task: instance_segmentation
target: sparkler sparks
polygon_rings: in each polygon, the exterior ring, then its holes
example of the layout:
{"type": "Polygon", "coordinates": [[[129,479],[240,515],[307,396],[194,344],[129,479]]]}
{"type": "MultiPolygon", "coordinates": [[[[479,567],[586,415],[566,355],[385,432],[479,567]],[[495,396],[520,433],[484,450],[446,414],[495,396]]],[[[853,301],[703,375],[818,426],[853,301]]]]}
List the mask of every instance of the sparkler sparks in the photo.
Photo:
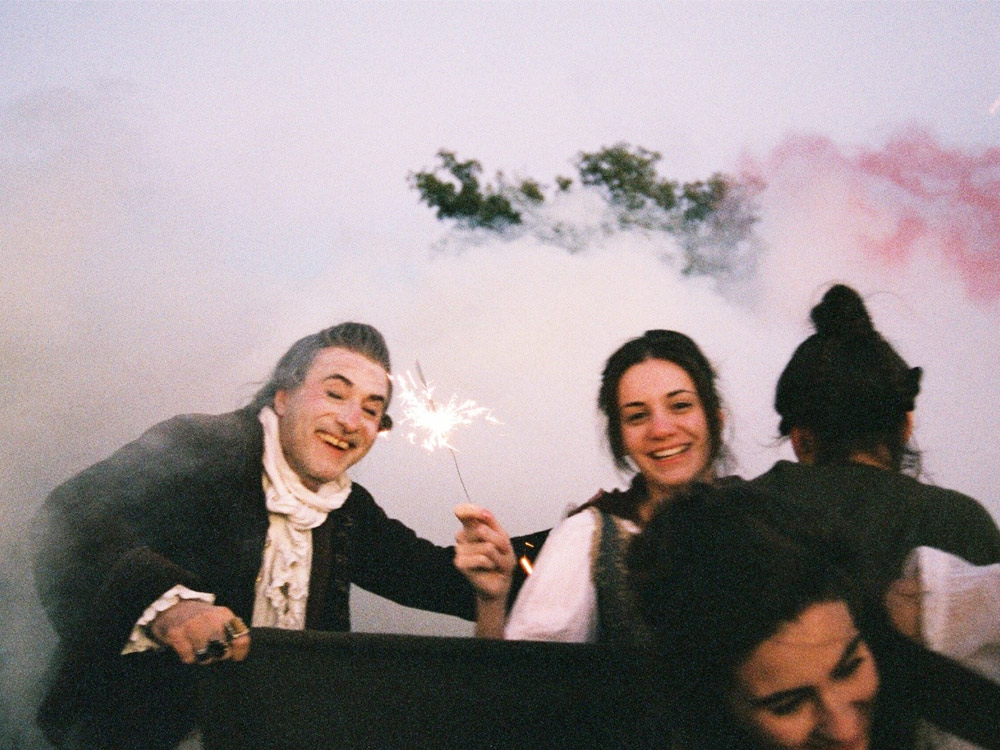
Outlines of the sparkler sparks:
{"type": "MultiPolygon", "coordinates": [[[[528,577],[533,573],[533,566],[531,561],[525,553],[518,559],[518,563],[528,577]]],[[[525,542],[525,546],[534,549],[535,545],[529,542],[525,542]]]]}
{"type": "MultiPolygon", "coordinates": [[[[528,557],[526,553],[519,558],[518,563],[524,571],[526,575],[530,576],[533,572],[533,566],[530,559],[528,557]]],[[[529,542],[525,542],[525,546],[533,549],[535,545],[529,542]]]]}
{"type": "Polygon", "coordinates": [[[406,435],[412,444],[417,442],[417,431],[423,432],[424,436],[420,442],[421,446],[430,453],[439,448],[447,448],[450,452],[467,499],[471,500],[458,466],[455,448],[448,441],[455,428],[480,419],[495,424],[501,424],[492,415],[490,410],[469,399],[461,401],[454,394],[443,404],[436,402],[433,396],[434,388],[427,381],[417,361],[417,378],[408,371],[401,377],[393,377],[393,382],[399,389],[403,415],[402,424],[408,424],[416,430],[406,435]]]}
{"type": "MultiPolygon", "coordinates": [[[[446,403],[440,404],[434,400],[434,387],[428,384],[421,371],[419,361],[416,366],[420,382],[408,371],[400,378],[393,378],[393,383],[399,387],[403,413],[403,422],[426,434],[419,444],[430,453],[439,448],[455,449],[449,442],[450,435],[458,426],[471,423],[479,418],[494,424],[501,424],[492,415],[488,408],[477,405],[474,401],[467,399],[460,402],[453,394],[446,403]]],[[[411,432],[407,435],[411,442],[415,443],[417,438],[416,432],[411,432]]]]}

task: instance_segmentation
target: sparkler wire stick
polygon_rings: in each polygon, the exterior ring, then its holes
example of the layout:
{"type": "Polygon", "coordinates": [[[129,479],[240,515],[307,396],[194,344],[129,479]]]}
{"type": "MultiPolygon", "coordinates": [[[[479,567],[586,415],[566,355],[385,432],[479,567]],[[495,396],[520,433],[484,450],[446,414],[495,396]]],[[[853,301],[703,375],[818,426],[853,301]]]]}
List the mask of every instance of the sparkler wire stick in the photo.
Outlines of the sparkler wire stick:
{"type": "Polygon", "coordinates": [[[465,484],[459,467],[454,449],[449,447],[449,451],[452,457],[454,465],[464,493],[469,503],[472,504],[471,498],[465,484]]]}

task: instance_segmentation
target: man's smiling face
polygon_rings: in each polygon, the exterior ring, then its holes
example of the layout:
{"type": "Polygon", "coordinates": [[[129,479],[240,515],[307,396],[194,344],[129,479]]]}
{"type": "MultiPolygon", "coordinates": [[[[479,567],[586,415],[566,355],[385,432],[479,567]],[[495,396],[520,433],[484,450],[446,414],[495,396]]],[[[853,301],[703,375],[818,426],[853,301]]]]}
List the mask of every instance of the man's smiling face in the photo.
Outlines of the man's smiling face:
{"type": "Polygon", "coordinates": [[[339,347],[330,347],[318,352],[307,372],[304,381],[294,389],[277,391],[274,400],[274,410],[278,416],[280,443],[287,462],[298,475],[305,486],[312,490],[339,477],[349,468],[365,456],[375,440],[388,398],[388,374],[384,368],[361,354],[339,347]]]}

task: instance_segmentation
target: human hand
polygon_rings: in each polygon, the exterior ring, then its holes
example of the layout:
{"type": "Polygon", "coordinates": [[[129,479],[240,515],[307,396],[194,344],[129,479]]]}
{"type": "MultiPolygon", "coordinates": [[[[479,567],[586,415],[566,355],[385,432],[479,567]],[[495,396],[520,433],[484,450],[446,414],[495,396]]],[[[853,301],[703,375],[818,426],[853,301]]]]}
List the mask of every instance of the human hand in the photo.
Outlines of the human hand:
{"type": "Polygon", "coordinates": [[[889,587],[885,596],[885,605],[893,625],[902,633],[913,640],[918,642],[922,641],[921,626],[921,607],[922,603],[920,587],[920,581],[918,577],[896,579],[889,587]]]}
{"type": "Polygon", "coordinates": [[[241,661],[246,658],[250,647],[249,629],[230,609],[198,600],[182,600],[157,615],[150,625],[150,632],[158,642],[173,649],[184,664],[205,664],[223,660],[241,661]]]}
{"type": "Polygon", "coordinates": [[[471,504],[459,504],[453,511],[463,525],[456,535],[456,550],[454,564],[468,579],[475,589],[480,600],[505,602],[510,588],[515,559],[509,536],[490,511],[471,504]]]}

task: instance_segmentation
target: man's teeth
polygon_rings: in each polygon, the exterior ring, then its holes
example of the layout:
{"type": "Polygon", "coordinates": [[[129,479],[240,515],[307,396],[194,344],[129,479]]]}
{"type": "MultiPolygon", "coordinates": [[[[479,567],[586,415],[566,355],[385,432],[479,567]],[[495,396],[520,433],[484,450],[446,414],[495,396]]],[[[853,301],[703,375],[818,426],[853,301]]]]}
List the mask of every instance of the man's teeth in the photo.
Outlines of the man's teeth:
{"type": "Polygon", "coordinates": [[[349,443],[341,440],[332,435],[324,433],[319,433],[319,437],[325,442],[332,446],[343,450],[347,450],[351,447],[349,443]]]}
{"type": "Polygon", "coordinates": [[[653,453],[653,458],[658,459],[667,458],[681,453],[687,450],[688,446],[684,445],[653,453]]]}

